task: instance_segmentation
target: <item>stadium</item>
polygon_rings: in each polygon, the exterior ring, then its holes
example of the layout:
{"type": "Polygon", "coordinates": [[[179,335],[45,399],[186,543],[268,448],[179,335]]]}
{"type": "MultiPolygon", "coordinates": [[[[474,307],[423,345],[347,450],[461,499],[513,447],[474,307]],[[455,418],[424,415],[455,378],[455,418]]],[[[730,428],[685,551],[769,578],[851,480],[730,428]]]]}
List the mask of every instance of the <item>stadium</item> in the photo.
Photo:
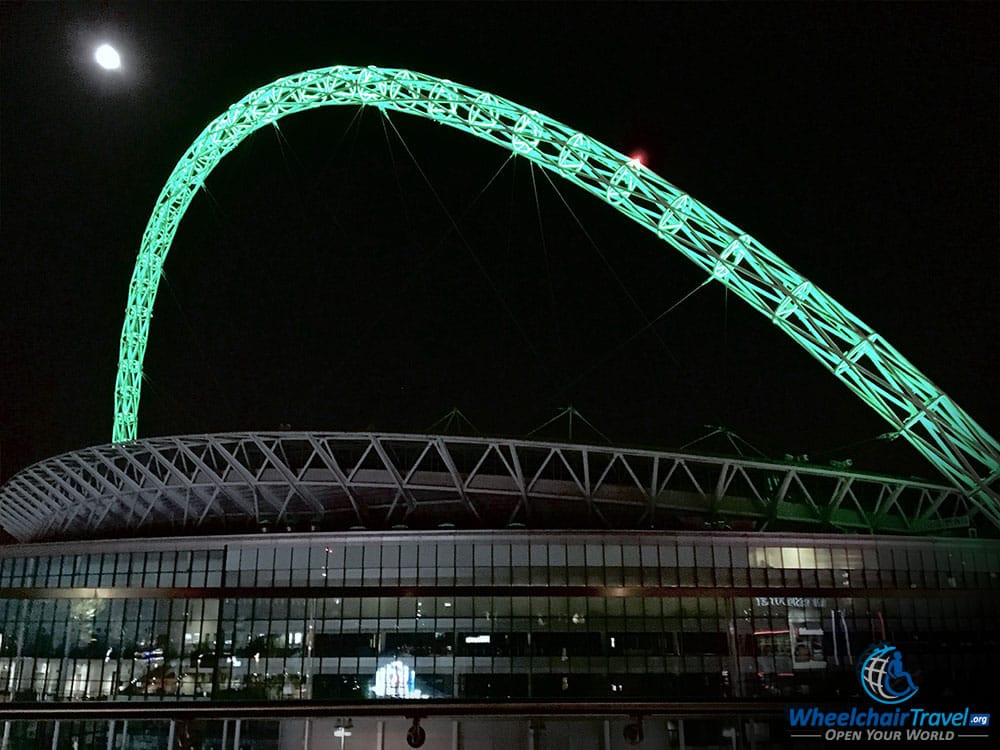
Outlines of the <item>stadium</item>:
{"type": "Polygon", "coordinates": [[[550,743],[567,736],[593,747],[618,746],[637,717],[649,742],[713,748],[736,738],[780,745],[777,701],[846,699],[856,694],[854,660],[873,640],[893,639],[928,693],[944,696],[987,687],[996,662],[998,542],[967,537],[968,506],[956,489],[805,465],[567,444],[444,436],[278,432],[156,438],[96,447],[49,459],[21,472],[3,488],[3,524],[26,543],[3,548],[3,683],[17,715],[45,718],[8,722],[10,747],[46,746],[53,730],[90,748],[153,735],[158,746],[300,747],[307,732],[329,739],[349,718],[354,746],[399,747],[413,715],[421,717],[428,747],[482,747],[497,738],[524,748],[543,725],[550,743]]]}
{"type": "Polygon", "coordinates": [[[147,227],[129,291],[116,387],[113,442],[52,457],[25,468],[0,488],[0,526],[17,542],[0,547],[0,684],[3,748],[305,748],[310,747],[551,748],[795,746],[783,722],[785,704],[806,701],[840,704],[861,700],[855,662],[870,644],[889,640],[900,649],[925,701],[946,701],[987,694],[998,664],[1000,562],[997,442],[885,340],[753,238],[631,159],[538,113],[491,94],[409,71],[341,66],[285,77],[248,95],[211,123],[177,165],[147,227]],[[945,476],[937,483],[851,471],[851,467],[575,443],[449,435],[272,431],[138,438],[137,416],[147,335],[164,260],[184,211],[208,172],[249,133],[295,111],[342,104],[378,107],[428,118],[510,150],[598,197],[650,231],[773,322],[879,414],[945,476]]]}

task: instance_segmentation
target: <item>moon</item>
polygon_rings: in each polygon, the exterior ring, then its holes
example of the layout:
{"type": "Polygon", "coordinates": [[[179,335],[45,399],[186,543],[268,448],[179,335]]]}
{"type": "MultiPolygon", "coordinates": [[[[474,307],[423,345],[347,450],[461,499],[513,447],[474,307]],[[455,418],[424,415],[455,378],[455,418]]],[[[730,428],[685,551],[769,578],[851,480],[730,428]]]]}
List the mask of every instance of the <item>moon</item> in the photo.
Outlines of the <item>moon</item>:
{"type": "Polygon", "coordinates": [[[107,70],[114,70],[120,68],[121,64],[120,54],[109,44],[103,44],[96,49],[95,58],[98,64],[103,68],[107,70]]]}

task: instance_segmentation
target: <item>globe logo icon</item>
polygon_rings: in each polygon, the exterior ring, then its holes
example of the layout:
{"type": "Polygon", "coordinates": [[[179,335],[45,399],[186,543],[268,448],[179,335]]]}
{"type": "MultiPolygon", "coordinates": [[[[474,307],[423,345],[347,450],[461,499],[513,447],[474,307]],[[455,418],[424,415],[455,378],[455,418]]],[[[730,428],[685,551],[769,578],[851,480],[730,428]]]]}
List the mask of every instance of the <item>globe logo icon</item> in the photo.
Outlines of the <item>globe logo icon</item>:
{"type": "Polygon", "coordinates": [[[895,646],[885,643],[880,643],[869,648],[862,656],[859,662],[858,671],[859,682],[864,692],[875,701],[889,705],[900,704],[911,699],[919,691],[910,674],[903,667],[902,654],[895,646]]]}

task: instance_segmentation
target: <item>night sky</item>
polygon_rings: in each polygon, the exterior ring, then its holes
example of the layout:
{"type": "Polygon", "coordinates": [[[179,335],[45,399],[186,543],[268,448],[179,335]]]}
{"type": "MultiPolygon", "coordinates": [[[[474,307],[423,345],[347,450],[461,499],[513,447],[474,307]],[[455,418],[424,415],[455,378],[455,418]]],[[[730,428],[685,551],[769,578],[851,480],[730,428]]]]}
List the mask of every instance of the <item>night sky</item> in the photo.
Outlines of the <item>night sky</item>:
{"type": "MultiPolygon", "coordinates": [[[[206,124],[244,94],[285,74],[339,64],[405,67],[496,93],[543,112],[627,154],[642,152],[646,165],[753,235],[883,335],[995,436],[1000,430],[996,364],[1000,359],[1000,285],[998,12],[995,4],[536,4],[186,5],[3,3],[0,7],[0,131],[0,480],[42,457],[111,440],[113,387],[128,284],[144,226],[172,166],[206,124]],[[93,63],[93,49],[104,40],[119,46],[125,70],[109,74],[93,63]]],[[[710,283],[648,329],[647,323],[697,287],[703,278],[688,260],[598,200],[539,171],[489,144],[418,118],[328,107],[285,119],[249,138],[216,169],[184,218],[164,269],[145,365],[140,436],[252,429],[423,431],[456,406],[485,434],[523,436],[571,404],[616,444],[678,448],[723,424],[770,456],[807,453],[818,461],[851,457],[859,468],[939,478],[908,444],[874,439],[890,427],[780,332],[720,285],[710,283]]],[[[578,427],[574,438],[600,442],[603,438],[578,427]]],[[[537,434],[565,438],[565,424],[537,434]]]]}

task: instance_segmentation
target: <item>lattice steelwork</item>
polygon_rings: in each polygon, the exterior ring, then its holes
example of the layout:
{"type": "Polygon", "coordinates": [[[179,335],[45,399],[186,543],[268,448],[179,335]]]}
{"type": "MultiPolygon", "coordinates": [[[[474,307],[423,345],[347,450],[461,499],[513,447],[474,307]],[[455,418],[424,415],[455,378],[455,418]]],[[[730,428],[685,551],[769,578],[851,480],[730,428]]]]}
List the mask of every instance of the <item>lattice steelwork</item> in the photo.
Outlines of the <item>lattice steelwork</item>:
{"type": "Polygon", "coordinates": [[[287,76],[250,93],[207,126],[176,166],[159,197],[144,234],[129,291],[116,385],[113,441],[135,440],[144,353],[162,266],[179,223],[195,193],[218,162],[252,132],[289,114],[328,105],[364,105],[421,116],[466,132],[519,154],[597,196],[658,236],[744,300],[802,346],[889,423],[980,508],[991,521],[1000,527],[1000,444],[878,334],[756,240],[634,160],[559,122],[501,97],[448,81],[404,70],[339,66],[287,76]]]}
{"type": "Polygon", "coordinates": [[[662,452],[518,440],[395,434],[276,432],[153,438],[89,448],[48,459],[21,471],[0,490],[0,524],[20,540],[119,534],[148,530],[192,532],[200,527],[244,529],[252,525],[317,525],[322,528],[434,528],[444,524],[467,528],[502,528],[514,524],[543,528],[643,529],[672,527],[769,529],[813,527],[815,531],[832,530],[932,534],[971,525],[977,510],[967,498],[951,487],[812,466],[662,452]]]}

